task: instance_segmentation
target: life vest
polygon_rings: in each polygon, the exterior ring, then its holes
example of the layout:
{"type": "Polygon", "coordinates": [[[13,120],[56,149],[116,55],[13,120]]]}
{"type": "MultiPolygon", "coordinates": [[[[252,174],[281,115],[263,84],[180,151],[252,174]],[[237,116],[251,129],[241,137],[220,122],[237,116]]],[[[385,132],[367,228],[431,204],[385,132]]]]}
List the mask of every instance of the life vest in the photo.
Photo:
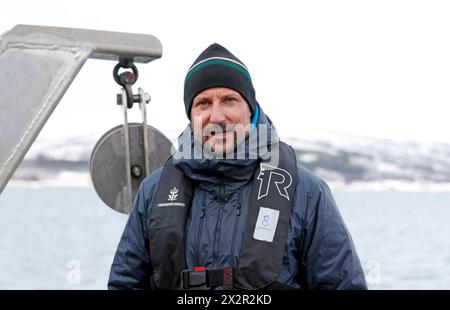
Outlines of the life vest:
{"type": "MultiPolygon", "coordinates": [[[[283,258],[297,181],[297,162],[295,153],[291,147],[282,142],[271,147],[279,147],[277,166],[272,166],[268,160],[261,159],[254,175],[243,241],[239,255],[238,266],[234,266],[232,273],[233,288],[244,289],[257,289],[270,287],[279,288],[283,285],[276,282],[281,270],[283,258]]],[[[187,268],[185,254],[185,238],[184,233],[186,221],[192,201],[193,189],[192,181],[181,171],[174,166],[172,158],[168,159],[164,166],[149,218],[149,242],[153,272],[151,283],[154,288],[163,289],[180,289],[182,281],[181,274],[187,268]]]]}

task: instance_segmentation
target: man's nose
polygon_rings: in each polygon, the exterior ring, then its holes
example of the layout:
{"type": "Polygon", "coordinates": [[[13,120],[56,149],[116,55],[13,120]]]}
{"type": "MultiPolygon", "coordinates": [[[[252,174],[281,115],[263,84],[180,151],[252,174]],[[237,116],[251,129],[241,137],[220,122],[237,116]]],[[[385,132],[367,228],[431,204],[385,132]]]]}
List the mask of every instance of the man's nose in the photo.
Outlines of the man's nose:
{"type": "Polygon", "coordinates": [[[215,103],[215,101],[212,105],[212,107],[209,122],[211,123],[215,123],[220,124],[224,122],[226,118],[223,110],[219,103],[215,103]]]}

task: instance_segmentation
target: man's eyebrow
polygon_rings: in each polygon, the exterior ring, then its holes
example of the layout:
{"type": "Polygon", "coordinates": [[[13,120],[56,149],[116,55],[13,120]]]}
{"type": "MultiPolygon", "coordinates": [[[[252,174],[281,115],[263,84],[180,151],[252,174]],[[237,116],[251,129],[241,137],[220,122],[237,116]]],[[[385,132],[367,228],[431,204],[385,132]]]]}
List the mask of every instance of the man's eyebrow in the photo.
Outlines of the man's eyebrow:
{"type": "Polygon", "coordinates": [[[200,96],[195,98],[194,98],[193,102],[194,100],[194,102],[204,100],[209,100],[209,97],[207,96],[200,96]]]}
{"type": "Polygon", "coordinates": [[[239,97],[237,93],[228,93],[221,95],[220,98],[235,97],[239,97]]]}
{"type": "Polygon", "coordinates": [[[222,97],[235,96],[236,96],[240,93],[236,92],[226,91],[228,92],[224,92],[218,96],[222,97]]]}

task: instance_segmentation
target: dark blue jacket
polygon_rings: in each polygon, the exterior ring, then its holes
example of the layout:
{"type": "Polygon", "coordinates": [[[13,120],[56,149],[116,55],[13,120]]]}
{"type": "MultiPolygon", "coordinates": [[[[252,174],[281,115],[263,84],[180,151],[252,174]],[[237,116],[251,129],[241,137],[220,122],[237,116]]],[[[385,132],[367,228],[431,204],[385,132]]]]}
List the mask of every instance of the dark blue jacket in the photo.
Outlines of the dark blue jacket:
{"type": "MultiPolygon", "coordinates": [[[[315,176],[305,168],[299,167],[297,187],[288,235],[285,245],[283,264],[278,281],[298,288],[309,289],[367,289],[363,271],[350,235],[338,210],[329,188],[326,183],[315,176]]],[[[244,233],[247,208],[245,202],[249,202],[254,168],[253,161],[238,169],[225,165],[219,161],[207,165],[193,161],[179,160],[175,165],[197,183],[194,193],[191,210],[186,225],[186,260],[188,267],[203,266],[213,269],[236,266],[244,233]],[[206,211],[200,226],[202,203],[206,203],[206,211]],[[239,201],[243,202],[240,215],[237,215],[236,206],[239,201]]],[[[145,179],[140,188],[113,261],[108,285],[108,289],[149,289],[152,269],[149,250],[148,231],[148,221],[162,168],[145,179]]]]}
{"type": "MultiPolygon", "coordinates": [[[[185,228],[186,243],[185,256],[188,268],[199,266],[215,269],[238,266],[240,249],[243,239],[254,173],[260,161],[252,158],[259,158],[260,146],[249,143],[250,138],[246,138],[246,159],[186,159],[180,156],[173,160],[174,165],[196,184],[194,191],[192,204],[185,228]],[[202,218],[202,205],[207,206],[202,218]],[[240,212],[237,212],[237,205],[241,205],[240,212]]],[[[365,277],[350,235],[344,223],[328,186],[305,168],[299,167],[297,185],[284,253],[282,266],[278,281],[297,288],[308,289],[367,289],[365,277]]],[[[112,289],[150,289],[150,278],[152,274],[148,235],[149,217],[160,178],[163,169],[159,169],[143,181],[139,191],[119,245],[112,265],[108,287],[112,289]]],[[[266,141],[269,146],[280,140],[269,119],[260,108],[256,127],[250,132],[258,134],[258,141],[266,141]]],[[[195,142],[190,124],[179,139],[179,153],[186,147],[195,150],[195,142]]]]}

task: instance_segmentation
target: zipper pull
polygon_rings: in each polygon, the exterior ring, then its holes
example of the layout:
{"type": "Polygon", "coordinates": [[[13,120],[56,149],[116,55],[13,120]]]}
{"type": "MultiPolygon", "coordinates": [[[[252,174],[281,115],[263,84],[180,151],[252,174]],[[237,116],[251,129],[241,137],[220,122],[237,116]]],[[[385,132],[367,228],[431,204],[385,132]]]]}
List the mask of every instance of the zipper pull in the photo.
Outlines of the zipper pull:
{"type": "Polygon", "coordinates": [[[200,218],[203,218],[205,216],[206,202],[206,193],[204,193],[203,197],[202,206],[200,218]]]}
{"type": "Polygon", "coordinates": [[[240,216],[241,203],[238,203],[236,216],[240,216]]]}
{"type": "Polygon", "coordinates": [[[200,218],[204,218],[205,214],[205,208],[203,205],[201,212],[200,218]]]}

